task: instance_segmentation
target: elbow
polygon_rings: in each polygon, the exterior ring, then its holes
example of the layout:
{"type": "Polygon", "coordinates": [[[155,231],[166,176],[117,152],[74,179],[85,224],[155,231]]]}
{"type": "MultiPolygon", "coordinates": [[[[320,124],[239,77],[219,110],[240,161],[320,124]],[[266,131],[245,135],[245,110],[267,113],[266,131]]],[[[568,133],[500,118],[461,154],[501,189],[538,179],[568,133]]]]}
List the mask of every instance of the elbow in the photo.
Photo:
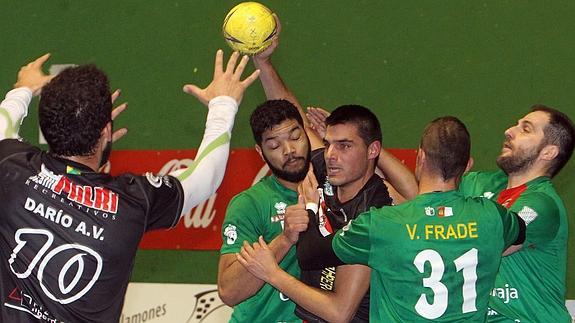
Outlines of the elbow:
{"type": "Polygon", "coordinates": [[[328,310],[329,311],[324,318],[326,320],[329,322],[338,323],[345,323],[350,322],[353,318],[355,314],[356,310],[347,306],[339,306],[343,304],[341,304],[334,306],[330,306],[328,310]]]}
{"type": "Polygon", "coordinates": [[[239,303],[241,303],[229,288],[224,288],[224,286],[220,285],[218,285],[218,294],[223,303],[227,305],[228,306],[233,307],[239,303]]]}

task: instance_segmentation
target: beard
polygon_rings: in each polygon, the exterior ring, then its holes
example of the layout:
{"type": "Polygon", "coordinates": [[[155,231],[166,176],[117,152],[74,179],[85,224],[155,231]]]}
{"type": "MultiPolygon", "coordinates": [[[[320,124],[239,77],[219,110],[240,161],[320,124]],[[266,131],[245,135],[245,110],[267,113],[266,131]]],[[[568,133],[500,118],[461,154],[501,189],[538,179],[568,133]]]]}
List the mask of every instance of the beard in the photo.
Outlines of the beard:
{"type": "Polygon", "coordinates": [[[497,158],[496,163],[507,175],[521,173],[526,170],[530,168],[533,164],[541,151],[543,145],[540,145],[527,150],[518,150],[515,154],[511,154],[507,156],[503,156],[501,155],[497,158]]]}
{"type": "Polygon", "coordinates": [[[293,183],[298,183],[305,178],[310,167],[311,151],[309,148],[306,157],[290,157],[284,164],[281,168],[275,166],[269,161],[267,157],[263,153],[262,155],[266,163],[272,172],[272,174],[281,179],[293,183]],[[295,160],[304,160],[304,166],[300,170],[294,171],[289,171],[285,170],[285,167],[288,162],[294,161],[295,160]]]}

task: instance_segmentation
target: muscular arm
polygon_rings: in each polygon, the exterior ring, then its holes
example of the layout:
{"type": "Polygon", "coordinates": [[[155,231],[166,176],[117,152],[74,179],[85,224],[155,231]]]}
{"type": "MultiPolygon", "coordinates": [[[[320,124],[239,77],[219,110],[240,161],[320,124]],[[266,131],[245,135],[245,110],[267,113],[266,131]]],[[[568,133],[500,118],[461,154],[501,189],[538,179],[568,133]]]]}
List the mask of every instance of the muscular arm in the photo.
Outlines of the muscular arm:
{"type": "MultiPolygon", "coordinates": [[[[257,293],[265,282],[254,276],[239,263],[235,254],[222,254],[219,260],[217,285],[218,283],[218,293],[223,302],[229,306],[234,306],[257,293]]],[[[269,245],[269,247],[275,257],[275,261],[279,263],[287,253],[293,244],[282,234],[275,238],[269,245]]]]}
{"type": "Polygon", "coordinates": [[[300,281],[282,270],[277,274],[271,276],[269,283],[291,299],[293,301],[310,312],[329,322],[349,322],[356,312],[361,300],[369,288],[371,268],[361,265],[346,265],[337,267],[335,286],[333,291],[327,291],[309,286],[300,281]]]}
{"type": "Polygon", "coordinates": [[[392,196],[395,204],[399,204],[398,201],[401,201],[413,199],[417,194],[418,189],[414,174],[398,159],[390,153],[384,149],[382,149],[379,156],[377,167],[384,173],[386,180],[394,189],[389,191],[391,195],[395,190],[400,196],[392,196]]]}
{"type": "MultiPolygon", "coordinates": [[[[280,99],[286,99],[296,106],[303,120],[305,129],[311,144],[311,149],[314,150],[323,147],[323,141],[313,130],[300,104],[293,93],[289,90],[275,69],[271,62],[271,57],[265,55],[272,55],[266,51],[259,55],[253,56],[254,64],[260,71],[260,78],[267,100],[280,99]]],[[[276,49],[275,47],[270,50],[276,49]]]]}

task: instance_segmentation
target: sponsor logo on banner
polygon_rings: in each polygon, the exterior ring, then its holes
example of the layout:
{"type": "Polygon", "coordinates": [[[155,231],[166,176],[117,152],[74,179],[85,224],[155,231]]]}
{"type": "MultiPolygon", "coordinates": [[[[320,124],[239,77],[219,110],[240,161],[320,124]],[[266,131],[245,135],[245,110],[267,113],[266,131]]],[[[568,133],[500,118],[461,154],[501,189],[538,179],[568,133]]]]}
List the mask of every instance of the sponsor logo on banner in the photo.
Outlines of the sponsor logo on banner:
{"type": "MultiPolygon", "coordinates": [[[[158,230],[146,233],[140,245],[144,249],[175,249],[198,250],[218,250],[221,246],[223,236],[222,225],[226,208],[232,197],[260,181],[261,178],[269,174],[269,169],[254,149],[250,148],[232,149],[229,157],[225,176],[221,185],[216,193],[184,215],[176,227],[170,230],[158,230]]],[[[197,150],[135,150],[123,151],[119,150],[112,152],[107,170],[114,176],[126,172],[137,174],[153,173],[160,177],[176,170],[186,168],[193,162],[197,150]]],[[[415,165],[416,150],[410,149],[396,150],[390,149],[392,153],[406,164],[409,168],[413,169],[415,165]]],[[[278,205],[278,213],[281,217],[281,209],[285,214],[285,209],[278,205]]],[[[152,178],[148,181],[159,183],[152,178]]],[[[166,185],[165,180],[162,185],[166,185]]],[[[277,221],[281,221],[279,216],[277,221]]]]}
{"type": "Polygon", "coordinates": [[[131,283],[127,287],[124,306],[120,318],[120,323],[164,322],[205,323],[228,322],[231,316],[232,308],[225,305],[219,298],[216,285],[188,284],[131,283]]]}

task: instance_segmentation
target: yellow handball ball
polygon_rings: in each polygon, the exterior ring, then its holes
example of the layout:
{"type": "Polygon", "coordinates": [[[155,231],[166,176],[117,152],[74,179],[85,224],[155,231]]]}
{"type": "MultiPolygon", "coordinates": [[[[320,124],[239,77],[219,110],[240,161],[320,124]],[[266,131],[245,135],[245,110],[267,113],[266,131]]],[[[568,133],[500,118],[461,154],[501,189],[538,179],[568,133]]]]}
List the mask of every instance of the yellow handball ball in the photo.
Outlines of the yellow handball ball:
{"type": "Polygon", "coordinates": [[[234,50],[244,54],[253,55],[265,50],[272,42],[272,38],[277,34],[277,25],[270,9],[259,3],[255,2],[244,2],[237,5],[229,11],[225,18],[222,29],[224,37],[229,46],[234,50]]]}

